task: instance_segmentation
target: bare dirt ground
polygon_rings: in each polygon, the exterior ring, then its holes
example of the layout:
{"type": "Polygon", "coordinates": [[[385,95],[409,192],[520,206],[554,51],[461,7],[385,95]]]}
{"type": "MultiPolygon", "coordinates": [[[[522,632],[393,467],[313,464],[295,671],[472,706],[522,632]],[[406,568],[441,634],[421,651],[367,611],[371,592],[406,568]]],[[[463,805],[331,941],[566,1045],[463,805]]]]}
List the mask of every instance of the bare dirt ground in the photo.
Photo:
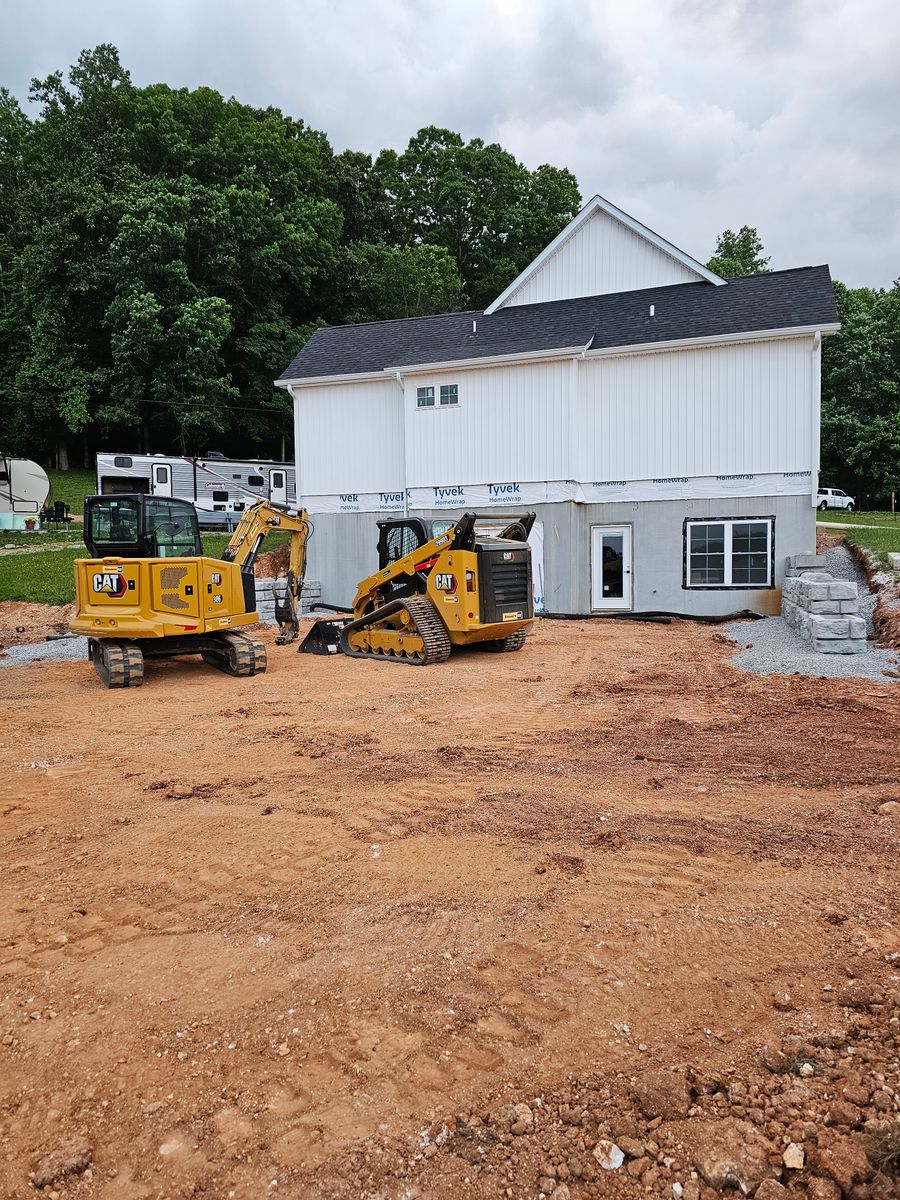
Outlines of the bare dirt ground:
{"type": "Polygon", "coordinates": [[[49,635],[58,635],[66,633],[68,629],[68,623],[73,611],[74,605],[58,606],[36,603],[25,603],[17,601],[2,601],[0,605],[0,655],[6,646],[39,642],[43,640],[49,635]]]}
{"type": "Polygon", "coordinates": [[[884,1146],[898,1114],[900,703],[888,684],[741,674],[728,664],[729,646],[708,626],[543,622],[519,654],[464,653],[433,669],[305,656],[271,645],[267,675],[236,681],[191,661],[151,665],[141,690],[104,691],[87,663],[36,664],[0,672],[0,1125],[0,1195],[152,1200],[199,1197],[434,1198],[652,1196],[698,1200],[736,1183],[765,1200],[789,1193],[821,1200],[897,1196],[884,1146]]]}

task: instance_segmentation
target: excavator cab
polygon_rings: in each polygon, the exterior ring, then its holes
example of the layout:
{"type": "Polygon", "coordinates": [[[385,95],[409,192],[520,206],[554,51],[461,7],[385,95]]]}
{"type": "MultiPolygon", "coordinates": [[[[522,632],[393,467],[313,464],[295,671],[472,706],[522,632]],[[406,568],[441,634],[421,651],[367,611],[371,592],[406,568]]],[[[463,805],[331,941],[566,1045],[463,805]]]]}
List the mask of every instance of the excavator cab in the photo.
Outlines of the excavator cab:
{"type": "Polygon", "coordinates": [[[179,499],[155,497],[140,493],[99,495],[86,498],[84,512],[84,542],[94,558],[178,558],[202,556],[203,552],[196,510],[191,503],[179,499]]]}

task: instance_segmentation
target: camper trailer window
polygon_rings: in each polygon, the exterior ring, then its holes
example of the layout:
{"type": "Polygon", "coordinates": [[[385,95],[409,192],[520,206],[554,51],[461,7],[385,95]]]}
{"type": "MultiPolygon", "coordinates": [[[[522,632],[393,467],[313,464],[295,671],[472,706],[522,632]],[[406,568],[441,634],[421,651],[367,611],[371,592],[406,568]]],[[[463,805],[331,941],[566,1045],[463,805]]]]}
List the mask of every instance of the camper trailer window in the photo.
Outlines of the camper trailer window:
{"type": "Polygon", "coordinates": [[[264,480],[262,476],[258,475],[248,475],[248,485],[254,487],[260,487],[264,486],[264,480]]]}
{"type": "Polygon", "coordinates": [[[117,468],[130,469],[133,465],[133,461],[131,457],[127,456],[116,456],[114,459],[114,466],[117,468]]]}
{"type": "Polygon", "coordinates": [[[228,491],[213,491],[213,501],[218,502],[228,502],[228,491]]]}
{"type": "Polygon", "coordinates": [[[95,504],[91,509],[91,537],[94,542],[112,545],[136,544],[138,537],[138,505],[133,499],[111,499],[95,504]]]}

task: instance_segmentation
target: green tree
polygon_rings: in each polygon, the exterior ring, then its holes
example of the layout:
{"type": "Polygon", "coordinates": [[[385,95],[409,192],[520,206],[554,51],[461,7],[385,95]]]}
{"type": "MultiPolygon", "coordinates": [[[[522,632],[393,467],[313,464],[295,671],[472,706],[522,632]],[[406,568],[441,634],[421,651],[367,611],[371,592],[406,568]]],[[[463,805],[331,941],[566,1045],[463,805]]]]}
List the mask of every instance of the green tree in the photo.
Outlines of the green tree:
{"type": "Polygon", "coordinates": [[[745,225],[737,233],[728,229],[718,236],[713,256],[706,265],[709,270],[724,278],[743,276],[766,272],[770,258],[763,256],[763,245],[758,232],[755,228],[745,225]]]}
{"type": "Polygon", "coordinates": [[[570,172],[544,165],[531,173],[506,150],[476,138],[466,143],[458,133],[430,126],[416,133],[402,153],[383,151],[373,166],[388,199],[391,243],[399,247],[421,243],[444,247],[455,261],[464,289],[466,303],[475,308],[487,306],[550,239],[564,227],[581,205],[577,184],[570,172]]]}
{"type": "Polygon", "coordinates": [[[900,280],[889,290],[851,289],[835,281],[835,296],[842,327],[839,333],[824,340],[822,371],[822,478],[824,484],[842,486],[867,505],[887,504],[891,492],[900,488],[900,288],[900,280]]]}

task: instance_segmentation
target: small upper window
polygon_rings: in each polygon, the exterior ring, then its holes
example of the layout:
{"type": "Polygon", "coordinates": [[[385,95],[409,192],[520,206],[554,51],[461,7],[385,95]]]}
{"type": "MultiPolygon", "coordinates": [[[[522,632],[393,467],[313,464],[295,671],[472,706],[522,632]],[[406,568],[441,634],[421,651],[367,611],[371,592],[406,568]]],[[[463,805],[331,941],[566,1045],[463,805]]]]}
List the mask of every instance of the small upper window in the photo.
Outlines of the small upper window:
{"type": "Polygon", "coordinates": [[[435,393],[433,385],[426,387],[417,387],[417,407],[421,408],[428,407],[433,407],[435,403],[435,393]]]}
{"type": "Polygon", "coordinates": [[[240,473],[232,473],[232,478],[236,480],[240,480],[241,476],[240,473]]]}
{"type": "Polygon", "coordinates": [[[252,475],[248,475],[248,485],[254,487],[259,487],[264,486],[264,480],[262,476],[250,474],[252,475]]]}
{"type": "Polygon", "coordinates": [[[154,469],[155,479],[158,484],[164,484],[168,482],[169,474],[168,475],[169,468],[165,466],[158,466],[154,469]]]}
{"type": "Polygon", "coordinates": [[[117,468],[130,469],[133,465],[133,461],[131,457],[127,456],[114,456],[114,466],[117,468]]]}
{"type": "Polygon", "coordinates": [[[458,404],[458,384],[450,384],[448,385],[441,385],[440,390],[440,403],[442,406],[458,404]]]}

